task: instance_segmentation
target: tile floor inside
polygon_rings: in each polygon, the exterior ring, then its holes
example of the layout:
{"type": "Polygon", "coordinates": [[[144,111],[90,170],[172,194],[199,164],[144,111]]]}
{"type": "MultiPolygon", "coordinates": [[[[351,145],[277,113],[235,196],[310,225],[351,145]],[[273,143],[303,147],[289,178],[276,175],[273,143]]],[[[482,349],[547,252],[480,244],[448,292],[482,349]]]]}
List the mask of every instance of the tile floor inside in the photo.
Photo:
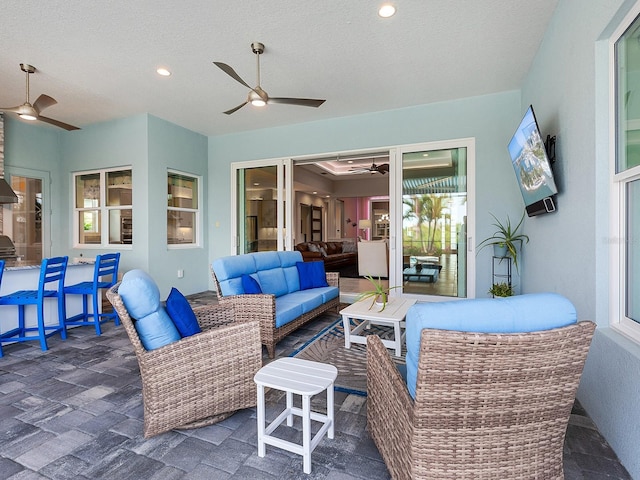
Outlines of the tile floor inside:
{"type": "MultiPolygon", "coordinates": [[[[335,392],[336,434],[334,440],[323,439],[312,455],[312,474],[302,473],[302,457],[268,446],[266,458],[257,457],[256,408],[244,409],[219,424],[193,430],[176,430],[145,440],[142,434],[141,384],[136,360],[124,328],[107,323],[102,336],[96,337],[92,327],[71,328],[66,342],[55,336],[49,339],[49,351],[41,352],[37,341],[3,346],[5,357],[0,359],[0,478],[14,480],[37,479],[284,479],[373,480],[390,478],[377,450],[366,430],[366,398],[335,392]]],[[[584,410],[576,403],[568,427],[564,453],[565,476],[567,480],[598,479],[631,479],[584,410]]],[[[285,356],[336,318],[325,316],[296,331],[277,345],[277,356],[285,356]]],[[[273,418],[283,408],[284,398],[282,392],[272,391],[267,395],[267,418],[273,418]]],[[[216,301],[211,291],[189,297],[194,304],[216,301]]],[[[292,428],[284,427],[283,436],[290,439],[300,437],[301,426],[299,420],[292,428]]]]}

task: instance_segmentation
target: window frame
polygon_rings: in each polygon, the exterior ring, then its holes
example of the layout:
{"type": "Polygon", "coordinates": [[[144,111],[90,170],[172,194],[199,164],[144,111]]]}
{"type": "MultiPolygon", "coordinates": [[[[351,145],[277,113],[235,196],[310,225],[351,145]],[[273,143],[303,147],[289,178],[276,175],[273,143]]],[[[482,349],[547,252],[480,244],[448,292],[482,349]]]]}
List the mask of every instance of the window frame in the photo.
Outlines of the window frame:
{"type": "MultiPolygon", "coordinates": [[[[167,226],[165,240],[168,249],[181,249],[202,248],[202,210],[203,194],[202,190],[203,180],[202,176],[191,173],[173,169],[167,169],[167,182],[171,174],[178,175],[191,178],[195,181],[197,189],[197,208],[177,207],[166,205],[166,214],[165,219],[168,221],[169,212],[185,212],[194,213],[194,222],[195,234],[192,243],[169,243],[169,230],[167,226]]],[[[169,194],[167,191],[167,200],[169,194]]]]}
{"type": "MultiPolygon", "coordinates": [[[[640,2],[637,2],[613,33],[609,41],[610,75],[610,184],[611,190],[610,201],[611,219],[609,245],[610,263],[610,326],[640,344],[640,323],[633,320],[626,315],[627,295],[627,217],[628,213],[627,194],[627,188],[633,181],[640,181],[640,165],[629,167],[622,171],[618,172],[619,165],[618,158],[620,144],[618,138],[620,125],[618,121],[618,70],[619,72],[616,44],[637,20],[640,25],[640,2]]],[[[626,124],[621,128],[626,128],[630,124],[626,124]]]]}
{"type": "Polygon", "coordinates": [[[112,248],[120,250],[127,250],[133,248],[133,236],[131,243],[110,243],[109,238],[109,228],[110,214],[111,210],[130,210],[133,217],[134,202],[132,197],[131,205],[107,205],[107,193],[108,189],[107,180],[107,174],[112,172],[121,171],[131,171],[132,188],[133,190],[133,169],[131,165],[100,169],[96,169],[72,172],[72,190],[73,240],[72,244],[74,249],[99,249],[112,248]],[[99,206],[95,207],[77,207],[76,203],[77,195],[77,178],[81,176],[91,175],[93,174],[99,174],[100,182],[100,195],[99,206]],[[100,243],[79,243],[80,231],[79,213],[83,211],[93,211],[97,209],[101,229],[100,234],[100,243]]]}

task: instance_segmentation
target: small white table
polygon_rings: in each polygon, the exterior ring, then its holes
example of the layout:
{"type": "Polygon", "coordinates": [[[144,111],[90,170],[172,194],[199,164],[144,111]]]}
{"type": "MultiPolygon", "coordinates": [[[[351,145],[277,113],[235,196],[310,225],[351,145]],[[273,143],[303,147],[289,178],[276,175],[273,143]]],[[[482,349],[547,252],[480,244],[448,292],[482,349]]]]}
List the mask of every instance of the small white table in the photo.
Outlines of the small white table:
{"type": "Polygon", "coordinates": [[[394,330],[394,340],[383,339],[382,342],[387,348],[395,349],[395,356],[401,357],[402,345],[405,335],[401,327],[405,326],[404,322],[408,309],[417,302],[415,299],[410,299],[398,297],[390,297],[383,311],[379,311],[381,307],[374,305],[371,308],[371,300],[365,300],[353,303],[339,312],[342,316],[345,340],[345,348],[349,349],[352,343],[366,344],[366,335],[359,335],[363,330],[374,324],[393,326],[394,330]],[[351,330],[351,319],[358,320],[362,320],[361,323],[351,330]]]}
{"type": "Polygon", "coordinates": [[[329,439],[334,439],[334,390],[333,386],[338,372],[336,366],[294,358],[280,358],[270,363],[259,370],[254,377],[257,389],[258,457],[265,457],[265,444],[269,444],[303,456],[303,471],[307,474],[311,473],[311,454],[326,432],[329,439]],[[286,392],[286,409],[270,424],[265,426],[265,386],[286,392]],[[288,427],[293,425],[293,415],[301,416],[303,425],[303,443],[299,445],[270,435],[286,418],[288,427]],[[326,390],[327,396],[327,415],[311,411],[310,400],[312,396],[326,390]],[[311,439],[311,419],[324,424],[311,439]],[[293,407],[293,394],[302,395],[302,408],[293,407]]]}

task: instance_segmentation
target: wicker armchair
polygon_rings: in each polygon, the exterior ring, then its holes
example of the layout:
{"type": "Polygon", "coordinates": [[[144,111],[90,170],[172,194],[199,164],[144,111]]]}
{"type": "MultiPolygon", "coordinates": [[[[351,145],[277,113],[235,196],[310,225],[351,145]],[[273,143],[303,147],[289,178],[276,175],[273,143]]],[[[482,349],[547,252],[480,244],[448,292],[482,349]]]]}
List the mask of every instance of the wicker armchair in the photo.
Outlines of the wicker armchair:
{"type": "Polygon", "coordinates": [[[132,321],[118,292],[119,282],[107,291],[107,297],[117,312],[133,345],[142,377],[144,416],[144,437],[150,437],[177,428],[194,428],[212,424],[227,418],[238,410],[256,405],[256,389],[252,378],[262,365],[262,351],[258,322],[236,322],[233,306],[213,305],[193,308],[202,332],[154,350],[148,351],[143,347],[132,321]]]}
{"type": "Polygon", "coordinates": [[[569,326],[545,331],[520,334],[485,334],[427,329],[422,329],[415,400],[410,396],[405,383],[378,337],[369,336],[367,355],[367,413],[368,429],[392,476],[396,480],[421,479],[454,480],[563,479],[563,444],[569,417],[595,326],[592,322],[580,322],[569,326]]]}

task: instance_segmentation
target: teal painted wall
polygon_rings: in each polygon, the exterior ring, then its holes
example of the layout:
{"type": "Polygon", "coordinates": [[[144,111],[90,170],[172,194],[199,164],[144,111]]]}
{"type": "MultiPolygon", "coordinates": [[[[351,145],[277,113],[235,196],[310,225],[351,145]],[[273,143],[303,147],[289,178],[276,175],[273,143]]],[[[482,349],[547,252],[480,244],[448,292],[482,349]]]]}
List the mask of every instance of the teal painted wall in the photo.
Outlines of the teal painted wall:
{"type": "MultiPolygon", "coordinates": [[[[174,285],[187,295],[207,289],[209,274],[208,269],[196,269],[194,265],[206,265],[208,255],[206,238],[200,247],[191,249],[169,250],[166,243],[167,169],[175,169],[203,177],[204,206],[206,203],[206,186],[208,166],[206,137],[147,114],[119,120],[92,125],[81,130],[64,134],[62,144],[62,155],[65,169],[68,173],[63,187],[65,202],[72,206],[72,172],[86,170],[131,165],[133,170],[133,223],[134,241],[132,247],[122,246],[121,272],[136,268],[144,269],[154,277],[164,298],[169,292],[174,285]],[[178,267],[185,271],[183,279],[177,278],[178,267]]],[[[60,249],[67,249],[69,256],[94,256],[102,251],[88,248],[73,249],[71,235],[60,249]]],[[[71,232],[72,212],[69,213],[64,230],[71,232]]],[[[204,224],[206,229],[206,212],[203,212],[204,224]]]]}
{"type": "MultiPolygon", "coordinates": [[[[210,260],[229,254],[231,250],[230,197],[230,162],[274,158],[426,142],[475,137],[476,149],[477,230],[473,245],[479,243],[476,239],[488,237],[492,232],[490,211],[500,217],[506,215],[519,216],[523,206],[506,147],[521,115],[519,90],[503,93],[382,112],[214,137],[209,138],[210,186],[217,196],[209,202],[211,220],[210,243],[210,260]]],[[[477,257],[476,296],[485,296],[491,284],[490,250],[486,248],[477,257]]]]}
{"type": "Polygon", "coordinates": [[[522,111],[529,103],[533,104],[543,132],[557,135],[557,168],[560,191],[557,213],[527,220],[526,226],[531,242],[525,253],[523,279],[525,290],[547,289],[563,293],[573,301],[577,308],[579,318],[595,320],[598,325],[577,396],[633,477],[640,478],[640,457],[637,452],[640,441],[640,416],[636,405],[640,394],[640,346],[609,328],[610,284],[614,281],[609,272],[609,180],[609,131],[608,38],[634,2],[617,0],[591,0],[587,9],[581,2],[561,0],[549,25],[544,39],[522,87],[522,111]]]}
{"type": "Polygon", "coordinates": [[[196,248],[169,249],[166,244],[167,170],[171,169],[202,177],[202,182],[199,186],[203,194],[201,228],[203,233],[207,231],[208,221],[206,208],[208,195],[207,181],[208,163],[207,137],[193,132],[150,115],[148,121],[148,177],[147,182],[149,186],[148,199],[149,211],[149,272],[158,282],[167,295],[172,285],[185,294],[201,292],[207,289],[210,276],[208,265],[209,253],[207,235],[202,235],[201,245],[196,248]],[[177,270],[181,268],[184,272],[184,278],[177,278],[177,270]]]}
{"type": "Polygon", "coordinates": [[[149,269],[149,226],[151,216],[146,213],[150,210],[149,198],[148,165],[148,146],[147,137],[148,115],[138,115],[129,118],[91,125],[76,131],[62,133],[62,162],[65,173],[59,194],[62,200],[67,206],[67,214],[65,220],[61,225],[62,230],[67,233],[63,243],[51,251],[67,254],[70,258],[80,256],[91,257],[114,250],[88,247],[73,248],[72,228],[73,212],[69,207],[73,204],[73,193],[72,176],[74,172],[116,167],[132,166],[133,184],[133,228],[134,240],[132,246],[124,246],[120,249],[121,253],[120,273],[133,268],[149,269]]]}

